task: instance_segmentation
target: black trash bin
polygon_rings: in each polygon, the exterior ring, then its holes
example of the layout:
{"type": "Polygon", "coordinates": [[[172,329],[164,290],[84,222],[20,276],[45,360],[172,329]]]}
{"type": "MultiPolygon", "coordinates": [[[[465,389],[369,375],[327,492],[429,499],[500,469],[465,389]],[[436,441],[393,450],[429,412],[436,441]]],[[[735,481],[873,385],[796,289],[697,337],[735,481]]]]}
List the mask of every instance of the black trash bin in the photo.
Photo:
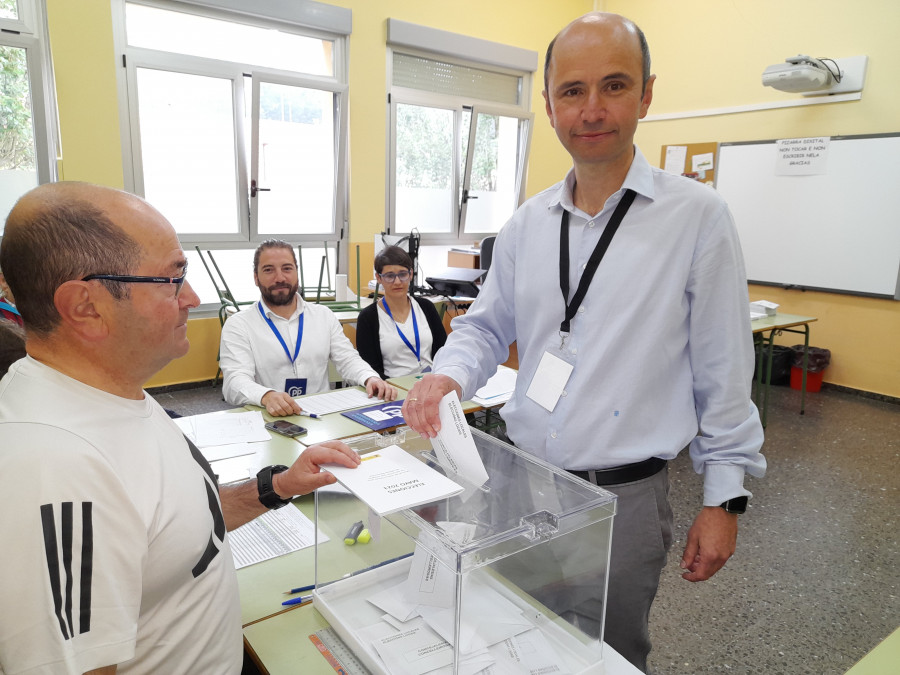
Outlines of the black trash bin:
{"type": "Polygon", "coordinates": [[[795,345],[791,348],[793,355],[793,365],[799,368],[803,368],[803,359],[805,348],[808,353],[808,359],[807,370],[814,373],[823,371],[830,363],[831,353],[828,349],[811,346],[807,348],[802,345],[795,345]]]}
{"type": "MultiPolygon", "coordinates": [[[[780,345],[772,345],[772,368],[770,384],[774,385],[787,386],[790,384],[791,368],[794,356],[793,348],[780,345]]],[[[756,352],[756,368],[762,367],[763,380],[767,371],[769,352],[765,345],[758,345],[756,352]]]]}

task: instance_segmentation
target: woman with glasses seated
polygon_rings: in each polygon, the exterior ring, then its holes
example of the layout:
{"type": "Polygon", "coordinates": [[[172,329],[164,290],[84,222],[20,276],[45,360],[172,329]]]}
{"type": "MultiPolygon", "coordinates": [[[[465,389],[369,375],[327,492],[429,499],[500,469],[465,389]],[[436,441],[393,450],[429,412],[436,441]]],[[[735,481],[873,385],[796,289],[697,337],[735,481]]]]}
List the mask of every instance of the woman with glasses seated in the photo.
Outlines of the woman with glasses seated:
{"type": "Polygon", "coordinates": [[[430,300],[409,296],[409,288],[412,277],[412,261],[406,251],[396,246],[388,246],[378,253],[374,261],[377,280],[383,287],[384,297],[361,311],[358,317],[356,343],[359,354],[383,379],[430,371],[434,356],[446,341],[446,332],[436,309],[430,300]]]}

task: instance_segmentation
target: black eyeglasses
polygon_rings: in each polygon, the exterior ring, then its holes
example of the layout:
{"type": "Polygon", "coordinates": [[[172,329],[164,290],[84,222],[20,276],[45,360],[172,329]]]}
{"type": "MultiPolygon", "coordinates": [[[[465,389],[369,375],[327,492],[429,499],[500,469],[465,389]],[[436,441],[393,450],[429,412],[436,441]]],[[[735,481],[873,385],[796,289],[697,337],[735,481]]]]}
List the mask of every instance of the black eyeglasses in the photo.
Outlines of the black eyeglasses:
{"type": "Polygon", "coordinates": [[[175,297],[177,298],[182,290],[186,276],[186,272],[182,277],[164,277],[121,275],[97,274],[89,275],[81,279],[81,281],[102,280],[106,280],[127,283],[147,283],[170,284],[176,284],[175,297]]]}
{"type": "Polygon", "coordinates": [[[390,272],[382,274],[379,274],[382,280],[389,284],[394,283],[398,278],[402,283],[406,283],[410,279],[411,273],[408,271],[402,271],[398,273],[390,272]]]}

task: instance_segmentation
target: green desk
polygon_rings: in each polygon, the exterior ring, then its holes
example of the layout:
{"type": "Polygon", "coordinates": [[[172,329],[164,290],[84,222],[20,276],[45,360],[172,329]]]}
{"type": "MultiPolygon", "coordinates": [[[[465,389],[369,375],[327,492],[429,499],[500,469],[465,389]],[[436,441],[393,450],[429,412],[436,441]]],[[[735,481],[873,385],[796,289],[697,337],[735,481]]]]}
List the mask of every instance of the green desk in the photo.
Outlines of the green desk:
{"type": "Polygon", "coordinates": [[[848,671],[845,675],[883,675],[897,671],[898,663],[900,663],[900,628],[898,628],[848,671]]]}
{"type": "MultiPolygon", "coordinates": [[[[323,557],[328,561],[328,569],[320,572],[320,580],[325,572],[331,578],[362,569],[397,555],[397,551],[411,552],[410,540],[393,527],[384,527],[381,540],[352,546],[344,545],[343,538],[350,526],[358,520],[368,521],[368,509],[362,502],[350,496],[328,498],[327,505],[320,503],[319,530],[330,539],[320,545],[320,562],[323,557]]],[[[247,626],[263,619],[291,609],[280,604],[289,597],[283,593],[292,588],[313,584],[316,580],[314,547],[309,547],[298,551],[239,569],[237,575],[240,592],[242,625],[247,626]]],[[[292,508],[298,508],[315,523],[315,495],[305,495],[294,500],[292,508]]]]}
{"type": "Polygon", "coordinates": [[[815,322],[818,318],[787,314],[778,314],[755,320],[751,322],[754,341],[760,345],[761,350],[767,350],[767,367],[764,375],[760,358],[756,371],[756,406],[761,409],[761,422],[765,429],[767,422],[767,413],[772,364],[774,337],[784,332],[804,334],[804,353],[801,392],[801,416],[805,411],[805,404],[807,373],[809,338],[809,324],[815,322]]]}
{"type": "MultiPolygon", "coordinates": [[[[408,537],[401,538],[396,528],[385,528],[383,540],[362,545],[346,546],[342,540],[348,528],[358,520],[368,521],[368,511],[364,504],[354,498],[331,495],[324,501],[320,500],[320,530],[331,540],[322,544],[322,552],[329,557],[328,573],[340,575],[367,567],[393,556],[389,552],[410,550],[408,537]]],[[[286,610],[280,603],[286,598],[282,593],[291,588],[313,583],[315,579],[313,547],[311,547],[237,570],[237,574],[241,597],[242,625],[247,625],[286,610]]],[[[347,418],[338,412],[318,419],[295,416],[287,419],[308,427],[314,440],[303,438],[304,442],[271,433],[268,441],[253,443],[255,453],[211,462],[211,468],[226,482],[249,478],[262,467],[275,464],[291,465],[308,445],[325,440],[373,434],[370,429],[347,418]]],[[[294,500],[294,505],[315,523],[315,495],[305,495],[294,500]]],[[[255,405],[245,409],[237,409],[228,412],[244,412],[248,409],[259,410],[255,405]]],[[[423,449],[429,446],[428,441],[419,439],[423,449]]],[[[263,410],[264,418],[272,418],[263,410]]]]}
{"type": "MultiPolygon", "coordinates": [[[[248,405],[245,410],[260,410],[266,422],[276,419],[283,419],[307,429],[307,434],[296,439],[305,446],[310,446],[328,440],[340,439],[370,433],[371,429],[345,416],[340,412],[329,414],[316,419],[298,415],[276,418],[269,415],[265,409],[258,406],[248,405]]],[[[406,390],[398,387],[398,401],[406,397],[406,390]]],[[[367,405],[374,405],[381,402],[374,397],[367,405]]],[[[355,387],[356,390],[365,391],[364,387],[355,387]]],[[[297,397],[302,407],[303,397],[297,397]]]]}

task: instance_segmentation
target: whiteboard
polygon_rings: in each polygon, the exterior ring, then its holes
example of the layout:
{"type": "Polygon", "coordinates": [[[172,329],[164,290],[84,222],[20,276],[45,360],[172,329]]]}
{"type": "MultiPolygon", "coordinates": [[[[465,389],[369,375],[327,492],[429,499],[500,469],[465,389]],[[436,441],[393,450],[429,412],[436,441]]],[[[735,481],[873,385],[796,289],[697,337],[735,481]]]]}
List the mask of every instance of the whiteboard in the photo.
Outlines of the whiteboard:
{"type": "Polygon", "coordinates": [[[748,280],[752,282],[900,299],[900,134],[831,137],[824,175],[776,176],[776,142],[722,143],[719,147],[716,188],[729,204],[738,229],[745,260],[748,280]]]}

